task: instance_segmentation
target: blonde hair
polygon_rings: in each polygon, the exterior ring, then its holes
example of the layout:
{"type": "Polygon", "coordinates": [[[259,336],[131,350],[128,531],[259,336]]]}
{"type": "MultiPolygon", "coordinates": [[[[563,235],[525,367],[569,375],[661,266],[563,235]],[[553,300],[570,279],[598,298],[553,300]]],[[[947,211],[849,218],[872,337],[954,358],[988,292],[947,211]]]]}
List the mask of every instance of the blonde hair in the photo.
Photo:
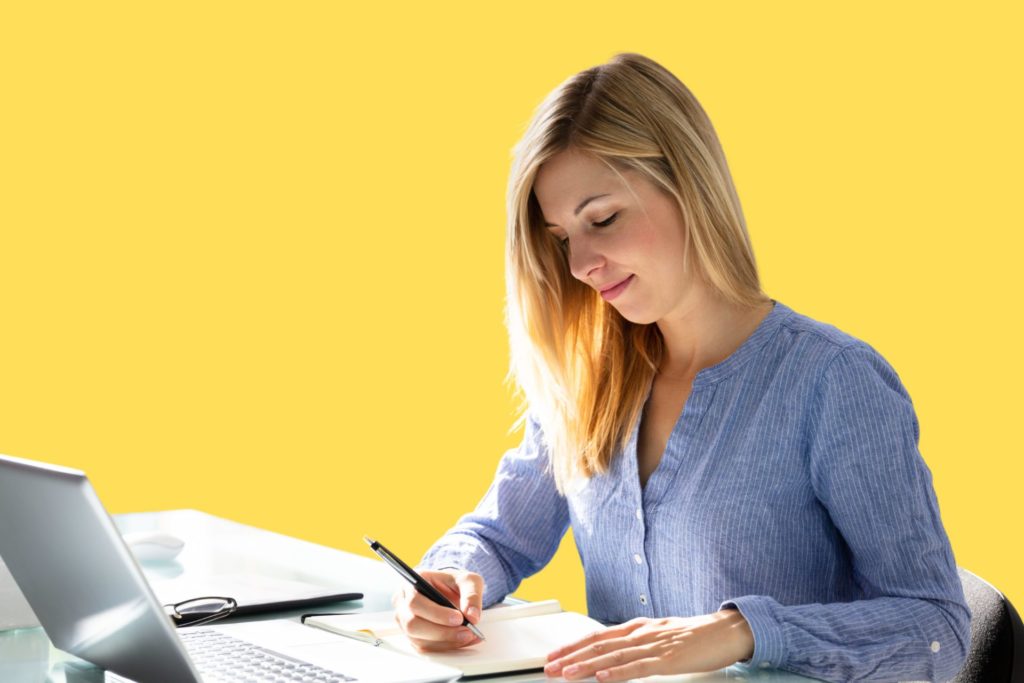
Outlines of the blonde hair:
{"type": "Polygon", "coordinates": [[[606,472],[616,451],[626,446],[664,352],[661,334],[655,324],[639,325],[626,320],[592,288],[573,277],[558,239],[547,231],[533,187],[539,166],[568,147],[594,156],[615,171],[634,169],[677,200],[688,231],[687,238],[698,276],[730,302],[753,307],[769,300],[761,291],[756,264],[739,201],[719,141],[704,110],[683,83],[652,59],[633,53],[618,53],[608,62],[583,71],[564,81],[539,105],[522,139],[515,146],[507,196],[508,222],[506,245],[506,320],[512,353],[509,376],[524,399],[516,428],[532,413],[542,430],[558,488],[563,493],[570,480],[606,472]]]}

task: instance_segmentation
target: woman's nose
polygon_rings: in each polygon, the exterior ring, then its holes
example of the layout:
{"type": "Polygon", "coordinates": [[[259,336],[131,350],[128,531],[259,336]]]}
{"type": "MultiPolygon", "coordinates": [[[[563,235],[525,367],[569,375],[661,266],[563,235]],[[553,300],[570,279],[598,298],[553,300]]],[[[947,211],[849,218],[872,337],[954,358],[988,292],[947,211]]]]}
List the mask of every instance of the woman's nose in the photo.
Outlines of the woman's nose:
{"type": "Polygon", "coordinates": [[[604,258],[592,245],[591,241],[584,239],[569,240],[569,263],[570,271],[578,280],[586,282],[593,271],[604,263],[604,258]]]}

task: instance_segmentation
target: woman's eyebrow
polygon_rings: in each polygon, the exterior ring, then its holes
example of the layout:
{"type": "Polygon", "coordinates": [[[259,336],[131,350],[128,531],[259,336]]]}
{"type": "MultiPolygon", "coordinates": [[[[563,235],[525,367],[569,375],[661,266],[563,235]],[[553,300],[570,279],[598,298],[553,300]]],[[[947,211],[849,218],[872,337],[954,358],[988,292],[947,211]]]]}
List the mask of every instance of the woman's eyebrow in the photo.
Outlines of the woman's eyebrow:
{"type": "MultiPolygon", "coordinates": [[[[578,205],[574,211],[574,216],[578,216],[579,214],[588,203],[596,199],[608,196],[611,194],[609,193],[602,194],[591,196],[585,199],[578,205]]],[[[545,223],[544,227],[546,228],[555,227],[559,227],[555,224],[548,223],[544,218],[545,223]]]]}

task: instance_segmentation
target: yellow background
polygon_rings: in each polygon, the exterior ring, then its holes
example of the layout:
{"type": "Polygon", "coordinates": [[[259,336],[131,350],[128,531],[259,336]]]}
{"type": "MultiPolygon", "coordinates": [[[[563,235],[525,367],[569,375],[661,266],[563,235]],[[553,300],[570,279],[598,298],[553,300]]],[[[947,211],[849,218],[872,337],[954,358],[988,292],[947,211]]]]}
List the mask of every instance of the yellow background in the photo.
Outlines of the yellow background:
{"type": "MultiPolygon", "coordinates": [[[[639,51],[663,63],[693,90],[716,126],[732,168],[768,295],[873,344],[897,370],[914,400],[943,515],[958,561],[1024,603],[1024,552],[1020,543],[1022,338],[1020,330],[1021,176],[1020,5],[1005,4],[639,3],[247,3],[4,3],[0,26],[0,452],[83,468],[112,513],[190,507],[366,555],[364,532],[414,560],[484,493],[500,455],[522,437],[509,431],[515,404],[504,382],[508,350],[502,316],[504,200],[511,150],[539,101],[563,79],[620,51],[639,51]]],[[[579,560],[569,537],[550,567],[522,587],[525,598],[560,597],[568,608],[585,610],[579,560]]]]}

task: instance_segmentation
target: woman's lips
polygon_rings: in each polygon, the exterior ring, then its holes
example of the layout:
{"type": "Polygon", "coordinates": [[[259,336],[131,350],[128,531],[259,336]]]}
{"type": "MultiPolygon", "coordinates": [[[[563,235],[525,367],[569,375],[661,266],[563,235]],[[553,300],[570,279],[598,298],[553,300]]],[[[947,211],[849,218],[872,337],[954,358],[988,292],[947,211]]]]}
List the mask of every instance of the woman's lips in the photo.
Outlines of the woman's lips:
{"type": "Polygon", "coordinates": [[[629,285],[635,276],[631,275],[630,276],[615,286],[605,290],[601,291],[601,295],[604,300],[610,301],[620,295],[629,285]]]}

